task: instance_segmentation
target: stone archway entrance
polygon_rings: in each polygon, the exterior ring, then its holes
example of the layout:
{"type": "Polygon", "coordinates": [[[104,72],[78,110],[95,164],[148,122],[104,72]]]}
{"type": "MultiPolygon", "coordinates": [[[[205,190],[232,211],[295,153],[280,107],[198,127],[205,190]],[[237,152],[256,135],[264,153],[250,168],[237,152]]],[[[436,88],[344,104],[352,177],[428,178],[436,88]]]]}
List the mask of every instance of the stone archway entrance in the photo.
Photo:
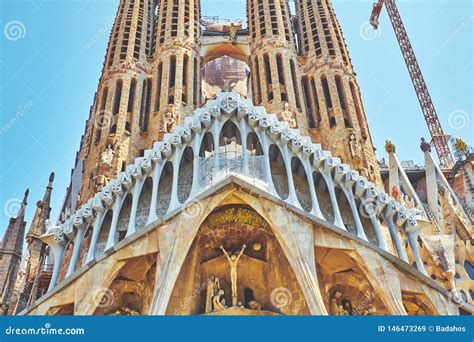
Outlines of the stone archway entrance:
{"type": "Polygon", "coordinates": [[[330,315],[385,315],[389,313],[379,296],[377,290],[373,288],[366,277],[353,258],[345,251],[340,249],[324,248],[315,248],[315,254],[318,272],[318,279],[322,296],[327,309],[330,315]]]}
{"type": "Polygon", "coordinates": [[[306,315],[310,313],[305,298],[294,273],[267,222],[250,207],[232,204],[217,208],[203,222],[191,247],[173,289],[166,313],[172,315],[198,315],[202,314],[223,315],[270,315],[275,314],[306,315]],[[223,250],[231,257],[241,255],[237,261],[235,293],[233,291],[233,280],[230,263],[223,250]]]}
{"type": "Polygon", "coordinates": [[[248,64],[248,58],[250,51],[248,39],[246,35],[239,35],[236,41],[232,43],[226,34],[217,32],[205,32],[202,39],[200,52],[202,65],[202,90],[205,100],[214,98],[220,91],[235,91],[246,98],[251,96],[251,88],[249,80],[250,68],[248,64]]]}

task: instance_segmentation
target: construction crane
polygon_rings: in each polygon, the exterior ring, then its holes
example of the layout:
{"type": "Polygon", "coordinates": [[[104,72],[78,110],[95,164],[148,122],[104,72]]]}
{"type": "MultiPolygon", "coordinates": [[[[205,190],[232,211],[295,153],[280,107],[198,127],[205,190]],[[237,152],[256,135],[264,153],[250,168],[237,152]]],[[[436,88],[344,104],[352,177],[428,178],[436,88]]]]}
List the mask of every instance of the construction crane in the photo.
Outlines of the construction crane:
{"type": "Polygon", "coordinates": [[[442,168],[449,168],[453,165],[454,161],[448,145],[449,136],[444,133],[424,79],[420,68],[397,7],[394,0],[379,0],[373,6],[373,10],[371,15],[370,22],[374,29],[377,29],[379,24],[379,17],[384,3],[391,22],[409,73],[426,122],[431,136],[432,142],[436,150],[442,168]]]}

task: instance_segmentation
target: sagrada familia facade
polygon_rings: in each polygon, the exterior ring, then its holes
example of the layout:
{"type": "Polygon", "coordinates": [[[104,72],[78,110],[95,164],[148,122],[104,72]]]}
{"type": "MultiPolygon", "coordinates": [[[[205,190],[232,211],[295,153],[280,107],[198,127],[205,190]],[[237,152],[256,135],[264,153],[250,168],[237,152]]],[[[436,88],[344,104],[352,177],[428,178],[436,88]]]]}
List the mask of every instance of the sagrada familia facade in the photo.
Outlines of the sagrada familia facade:
{"type": "Polygon", "coordinates": [[[465,146],[453,168],[441,170],[433,159],[429,143],[422,142],[421,149],[425,159],[424,167],[404,167],[397,158],[395,145],[387,140],[388,164],[377,161],[355,73],[341,29],[330,0],[295,0],[294,14],[285,0],[247,0],[247,29],[234,22],[216,24],[201,16],[199,0],[121,0],[111,34],[99,83],[82,138],[59,220],[52,221],[50,203],[54,174],[50,176],[44,198],[37,202],[34,217],[28,228],[24,219],[28,192],[16,217],[12,217],[0,246],[0,306],[2,314],[35,315],[446,315],[470,314],[474,312],[473,189],[473,155],[465,146]],[[203,79],[203,68],[219,79],[234,73],[233,81],[211,84],[203,79]],[[225,57],[237,63],[215,63],[225,57]],[[26,230],[27,254],[23,249],[26,230]]]}

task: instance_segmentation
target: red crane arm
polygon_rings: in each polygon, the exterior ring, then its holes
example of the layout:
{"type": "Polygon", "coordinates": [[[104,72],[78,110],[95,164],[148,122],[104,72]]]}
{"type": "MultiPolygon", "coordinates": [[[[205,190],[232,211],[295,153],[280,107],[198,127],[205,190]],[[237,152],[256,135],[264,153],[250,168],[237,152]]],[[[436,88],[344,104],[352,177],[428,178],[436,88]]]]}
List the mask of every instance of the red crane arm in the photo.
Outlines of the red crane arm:
{"type": "Polygon", "coordinates": [[[385,5],[391,22],[411,79],[426,122],[432,139],[432,142],[437,152],[441,166],[447,168],[451,167],[454,162],[448,143],[448,138],[444,133],[436,111],[420,68],[397,7],[394,0],[380,0],[374,4],[370,22],[375,29],[378,27],[379,22],[378,19],[384,3],[385,5]]]}

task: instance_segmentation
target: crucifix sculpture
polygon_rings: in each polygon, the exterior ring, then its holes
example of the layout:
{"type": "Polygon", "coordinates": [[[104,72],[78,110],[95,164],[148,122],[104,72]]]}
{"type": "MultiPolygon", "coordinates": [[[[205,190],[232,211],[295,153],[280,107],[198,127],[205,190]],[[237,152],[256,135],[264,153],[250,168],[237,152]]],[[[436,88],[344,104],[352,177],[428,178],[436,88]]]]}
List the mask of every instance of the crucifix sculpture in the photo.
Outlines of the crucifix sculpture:
{"type": "Polygon", "coordinates": [[[232,302],[232,306],[237,306],[237,268],[238,262],[244,251],[246,247],[246,245],[244,244],[239,254],[237,255],[234,254],[230,256],[229,255],[222,245],[220,247],[224,253],[228,260],[230,265],[231,284],[232,302]]]}

